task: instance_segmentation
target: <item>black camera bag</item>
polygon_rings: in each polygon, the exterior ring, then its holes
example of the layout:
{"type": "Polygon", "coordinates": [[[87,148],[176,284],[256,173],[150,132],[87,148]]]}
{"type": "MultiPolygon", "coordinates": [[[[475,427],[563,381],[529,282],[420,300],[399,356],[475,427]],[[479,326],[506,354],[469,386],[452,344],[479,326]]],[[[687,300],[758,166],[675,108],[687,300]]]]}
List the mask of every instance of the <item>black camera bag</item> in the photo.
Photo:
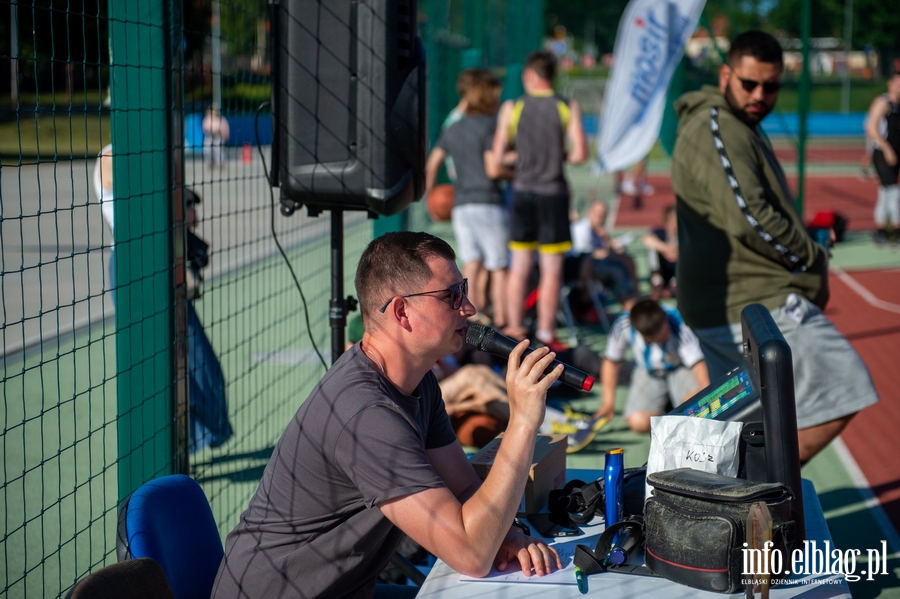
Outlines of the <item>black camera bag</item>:
{"type": "Polygon", "coordinates": [[[792,496],[789,489],[781,483],[761,483],[685,468],[651,473],[646,479],[654,488],[644,507],[645,563],[654,573],[676,582],[700,589],[724,593],[732,593],[743,589],[744,544],[747,539],[746,522],[752,506],[760,501],[766,503],[773,520],[772,541],[785,560],[789,558],[794,536],[794,523],[791,519],[792,496]]]}

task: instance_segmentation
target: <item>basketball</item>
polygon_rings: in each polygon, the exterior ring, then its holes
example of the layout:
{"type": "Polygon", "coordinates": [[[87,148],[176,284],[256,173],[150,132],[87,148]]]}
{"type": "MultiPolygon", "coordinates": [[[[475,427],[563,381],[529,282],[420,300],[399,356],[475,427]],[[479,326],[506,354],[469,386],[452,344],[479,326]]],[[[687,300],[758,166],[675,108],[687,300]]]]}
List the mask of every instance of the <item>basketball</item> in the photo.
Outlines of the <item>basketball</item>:
{"type": "Polygon", "coordinates": [[[465,446],[480,448],[484,447],[500,433],[505,430],[506,425],[490,415],[477,413],[467,413],[452,419],[456,434],[460,443],[465,446]]]}
{"type": "Polygon", "coordinates": [[[451,212],[453,207],[455,190],[454,186],[449,184],[443,184],[433,187],[427,197],[426,204],[429,214],[434,221],[447,221],[451,219],[451,212]]]}

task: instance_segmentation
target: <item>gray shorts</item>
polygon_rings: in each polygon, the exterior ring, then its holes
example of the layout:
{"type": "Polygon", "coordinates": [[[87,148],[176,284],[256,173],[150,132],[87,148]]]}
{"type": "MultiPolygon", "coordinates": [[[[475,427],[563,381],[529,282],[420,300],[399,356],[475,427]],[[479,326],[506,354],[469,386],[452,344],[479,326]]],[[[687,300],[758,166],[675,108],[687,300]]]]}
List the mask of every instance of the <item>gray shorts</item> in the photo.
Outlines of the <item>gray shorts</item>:
{"type": "MultiPolygon", "coordinates": [[[[852,414],[879,401],[866,366],[850,343],[823,314],[820,309],[804,298],[791,294],[784,305],[771,311],[773,319],[791,348],[793,363],[798,429],[808,428],[852,414]]],[[[742,329],[739,322],[731,325],[706,329],[693,329],[699,340],[707,362],[711,380],[718,378],[741,362],[742,329]]]]}
{"type": "Polygon", "coordinates": [[[482,262],[487,270],[492,271],[506,268],[509,263],[509,251],[507,246],[509,241],[509,214],[505,206],[490,204],[463,204],[452,209],[452,224],[457,245],[457,253],[461,262],[465,264],[476,260],[482,262]]]}
{"type": "Polygon", "coordinates": [[[897,227],[900,223],[900,187],[896,184],[892,185],[879,187],[877,200],[874,212],[874,220],[877,225],[890,223],[897,227]]]}
{"type": "Polygon", "coordinates": [[[643,368],[634,368],[631,377],[631,382],[625,412],[625,418],[636,412],[649,411],[658,415],[662,415],[668,412],[671,406],[678,406],[685,398],[686,394],[698,388],[698,384],[692,370],[681,366],[662,377],[656,377],[643,368]]]}

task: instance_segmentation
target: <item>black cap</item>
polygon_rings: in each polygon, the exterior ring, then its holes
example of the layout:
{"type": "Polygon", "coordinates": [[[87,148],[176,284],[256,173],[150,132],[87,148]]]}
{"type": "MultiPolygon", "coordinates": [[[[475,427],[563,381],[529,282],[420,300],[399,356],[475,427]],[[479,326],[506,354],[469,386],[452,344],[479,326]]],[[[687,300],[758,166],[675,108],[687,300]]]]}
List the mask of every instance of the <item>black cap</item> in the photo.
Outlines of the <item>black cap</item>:
{"type": "Polygon", "coordinates": [[[195,204],[201,203],[201,199],[199,195],[189,188],[185,187],[183,191],[183,197],[185,204],[189,206],[195,204]]]}

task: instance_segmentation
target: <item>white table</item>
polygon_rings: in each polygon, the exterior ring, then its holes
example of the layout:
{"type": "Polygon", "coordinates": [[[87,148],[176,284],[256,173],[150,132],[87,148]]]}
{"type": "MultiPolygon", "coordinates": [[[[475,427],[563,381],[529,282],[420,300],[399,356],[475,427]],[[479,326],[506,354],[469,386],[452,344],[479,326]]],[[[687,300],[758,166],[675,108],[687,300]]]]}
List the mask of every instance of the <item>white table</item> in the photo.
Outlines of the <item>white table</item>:
{"type": "MultiPolygon", "coordinates": [[[[418,594],[417,599],[455,599],[496,598],[575,599],[592,596],[612,599],[617,597],[640,598],[655,598],[659,597],[692,599],[696,598],[721,599],[723,594],[703,591],[669,581],[665,579],[608,572],[588,577],[589,590],[587,595],[582,595],[575,584],[551,584],[547,583],[460,581],[460,575],[438,559],[418,594]]],[[[841,575],[793,577],[791,583],[772,588],[769,594],[773,599],[801,596],[805,599],[850,598],[849,586],[841,575]]],[[[816,541],[820,549],[826,540],[833,542],[814,487],[810,481],[803,479],[803,491],[807,539],[816,541]]],[[[605,529],[601,518],[596,518],[597,524],[582,527],[584,534],[580,537],[561,538],[560,543],[598,535],[605,529]]],[[[594,480],[601,475],[602,471],[570,469],[567,473],[568,479],[594,480]]],[[[731,597],[744,597],[742,592],[731,597]]]]}

